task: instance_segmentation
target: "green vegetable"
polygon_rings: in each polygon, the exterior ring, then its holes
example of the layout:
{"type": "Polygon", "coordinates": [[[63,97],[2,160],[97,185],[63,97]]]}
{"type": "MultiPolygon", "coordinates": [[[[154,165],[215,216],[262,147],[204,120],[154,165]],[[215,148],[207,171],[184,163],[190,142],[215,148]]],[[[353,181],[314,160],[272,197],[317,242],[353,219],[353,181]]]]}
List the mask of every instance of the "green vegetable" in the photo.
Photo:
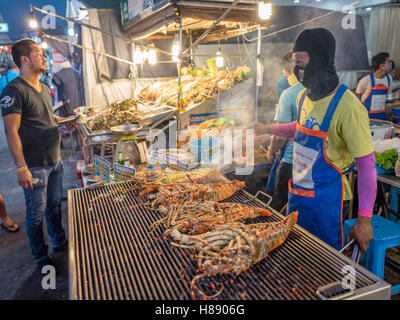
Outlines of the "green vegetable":
{"type": "Polygon", "coordinates": [[[234,123],[234,121],[229,115],[225,117],[225,120],[223,126],[228,127],[236,125],[234,123]]]}
{"type": "Polygon", "coordinates": [[[382,153],[380,153],[374,152],[375,156],[376,163],[381,167],[384,169],[394,169],[398,158],[398,153],[396,149],[390,149],[382,153]]]}
{"type": "Polygon", "coordinates": [[[228,115],[229,116],[219,118],[216,122],[210,125],[209,124],[209,128],[222,127],[227,127],[234,126],[234,122],[232,118],[228,115]]]}

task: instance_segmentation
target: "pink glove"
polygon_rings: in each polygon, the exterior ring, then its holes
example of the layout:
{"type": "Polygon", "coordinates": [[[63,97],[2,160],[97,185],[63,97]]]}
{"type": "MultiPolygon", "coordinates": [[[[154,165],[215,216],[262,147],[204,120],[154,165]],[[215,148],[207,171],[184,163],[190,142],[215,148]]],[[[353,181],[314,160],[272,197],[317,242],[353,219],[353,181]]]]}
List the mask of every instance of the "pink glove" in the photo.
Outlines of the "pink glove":
{"type": "Polygon", "coordinates": [[[355,159],[358,169],[358,194],[359,204],[358,215],[364,217],[371,218],[373,214],[373,210],[376,198],[377,190],[377,177],[375,161],[374,152],[366,156],[355,159]]]}
{"type": "Polygon", "coordinates": [[[282,124],[274,124],[272,125],[273,129],[273,135],[285,137],[290,138],[294,138],[296,130],[296,127],[297,121],[294,121],[294,122],[282,124]]]}

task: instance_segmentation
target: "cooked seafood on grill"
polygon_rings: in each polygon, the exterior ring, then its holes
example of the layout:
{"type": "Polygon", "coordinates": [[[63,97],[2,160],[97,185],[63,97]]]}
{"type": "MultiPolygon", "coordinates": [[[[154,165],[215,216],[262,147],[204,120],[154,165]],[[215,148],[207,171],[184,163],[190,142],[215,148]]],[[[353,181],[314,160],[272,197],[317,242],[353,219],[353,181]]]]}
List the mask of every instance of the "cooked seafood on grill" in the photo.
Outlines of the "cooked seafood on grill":
{"type": "Polygon", "coordinates": [[[98,131],[108,129],[114,126],[131,124],[135,121],[139,120],[146,114],[142,111],[138,110],[138,101],[135,99],[129,99],[121,102],[115,102],[105,108],[105,111],[96,116],[94,119],[88,120],[86,124],[90,130],[94,131],[98,131]]]}
{"type": "MultiPolygon", "coordinates": [[[[146,190],[151,189],[150,193],[156,185],[169,185],[175,183],[200,183],[198,184],[206,183],[219,182],[224,179],[217,169],[198,169],[190,171],[178,172],[170,173],[163,171],[157,171],[149,170],[145,169],[136,173],[132,180],[136,183],[133,187],[126,189],[118,189],[117,187],[117,192],[123,193],[127,193],[133,190],[137,190],[145,186],[146,190]]],[[[142,190],[146,193],[148,191],[142,190]]]]}
{"type": "Polygon", "coordinates": [[[187,182],[164,185],[148,184],[144,190],[138,194],[142,197],[146,196],[150,199],[154,199],[153,206],[157,203],[167,205],[173,204],[179,201],[215,201],[217,202],[222,201],[230,197],[245,187],[245,182],[234,180],[234,181],[203,184],[198,184],[191,182],[187,182]]]}
{"type": "MultiPolygon", "coordinates": [[[[216,226],[214,230],[196,235],[192,235],[182,234],[178,228],[173,229],[170,234],[171,238],[179,243],[172,243],[176,246],[190,249],[198,253],[194,257],[198,265],[199,269],[202,273],[193,278],[191,285],[192,292],[195,296],[196,289],[203,295],[207,297],[196,285],[196,281],[205,276],[210,276],[232,272],[237,275],[246,270],[266,257],[268,253],[281,245],[286,239],[297,221],[298,211],[292,213],[283,220],[278,222],[251,224],[247,225],[240,223],[223,224],[216,226]]],[[[222,292],[223,287],[218,293],[207,298],[214,298],[222,292]]]]}
{"type": "Polygon", "coordinates": [[[203,183],[215,181],[219,181],[223,179],[222,175],[219,173],[217,169],[198,169],[190,171],[182,171],[170,173],[166,172],[154,171],[150,170],[146,170],[135,176],[136,180],[144,184],[150,183],[152,184],[165,185],[180,182],[186,182],[203,183]]]}
{"type": "Polygon", "coordinates": [[[238,203],[221,203],[209,201],[203,202],[188,202],[181,204],[177,203],[169,207],[160,206],[159,211],[166,214],[164,218],[154,224],[156,226],[163,223],[167,229],[165,233],[169,233],[174,229],[178,229],[180,233],[192,235],[203,233],[210,231],[218,224],[222,224],[245,220],[262,216],[270,216],[271,212],[264,208],[253,207],[238,203]]]}

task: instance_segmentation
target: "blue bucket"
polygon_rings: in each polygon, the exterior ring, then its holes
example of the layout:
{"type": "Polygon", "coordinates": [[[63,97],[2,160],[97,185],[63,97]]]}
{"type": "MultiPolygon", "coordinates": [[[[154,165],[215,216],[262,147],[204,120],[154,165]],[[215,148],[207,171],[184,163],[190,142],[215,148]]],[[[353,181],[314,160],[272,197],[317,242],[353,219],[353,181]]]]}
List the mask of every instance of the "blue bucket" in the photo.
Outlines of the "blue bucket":
{"type": "Polygon", "coordinates": [[[191,151],[195,153],[197,156],[198,161],[202,161],[206,163],[210,163],[212,161],[213,157],[213,152],[206,153],[210,150],[219,147],[220,143],[220,138],[216,137],[212,138],[204,138],[196,140],[189,142],[189,144],[191,151]]]}
{"type": "Polygon", "coordinates": [[[400,116],[400,108],[392,108],[392,115],[395,116],[400,116]]]}

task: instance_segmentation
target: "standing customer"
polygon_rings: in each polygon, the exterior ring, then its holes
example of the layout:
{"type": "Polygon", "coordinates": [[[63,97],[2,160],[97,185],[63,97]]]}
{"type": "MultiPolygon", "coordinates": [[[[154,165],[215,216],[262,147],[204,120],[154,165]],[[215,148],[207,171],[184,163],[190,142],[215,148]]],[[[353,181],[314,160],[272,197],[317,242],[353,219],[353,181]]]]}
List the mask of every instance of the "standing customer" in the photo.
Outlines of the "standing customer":
{"type": "Polygon", "coordinates": [[[67,116],[74,115],[74,109],[82,105],[82,101],[80,89],[80,72],[73,67],[69,61],[64,61],[61,66],[61,70],[54,74],[52,81],[56,86],[58,95],[58,100],[64,102],[64,106],[61,110],[61,116],[67,116]]]}
{"type": "Polygon", "coordinates": [[[3,89],[7,86],[7,84],[16,78],[19,74],[19,70],[17,66],[14,61],[10,60],[9,60],[7,64],[7,71],[0,79],[0,94],[1,94],[3,89]]]}
{"type": "Polygon", "coordinates": [[[26,229],[33,256],[38,266],[53,264],[48,255],[48,248],[44,241],[43,228],[43,215],[46,215],[47,228],[54,252],[65,251],[67,242],[65,232],[61,224],[61,211],[63,176],[63,167],[60,156],[60,136],[57,126],[57,122],[65,119],[53,115],[50,89],[39,81],[41,74],[46,71],[46,60],[37,44],[32,39],[24,39],[16,42],[12,48],[12,56],[20,71],[20,76],[9,83],[1,95],[0,100],[6,136],[10,151],[15,162],[19,186],[24,188],[26,207],[26,217],[25,221],[26,229]]]}

